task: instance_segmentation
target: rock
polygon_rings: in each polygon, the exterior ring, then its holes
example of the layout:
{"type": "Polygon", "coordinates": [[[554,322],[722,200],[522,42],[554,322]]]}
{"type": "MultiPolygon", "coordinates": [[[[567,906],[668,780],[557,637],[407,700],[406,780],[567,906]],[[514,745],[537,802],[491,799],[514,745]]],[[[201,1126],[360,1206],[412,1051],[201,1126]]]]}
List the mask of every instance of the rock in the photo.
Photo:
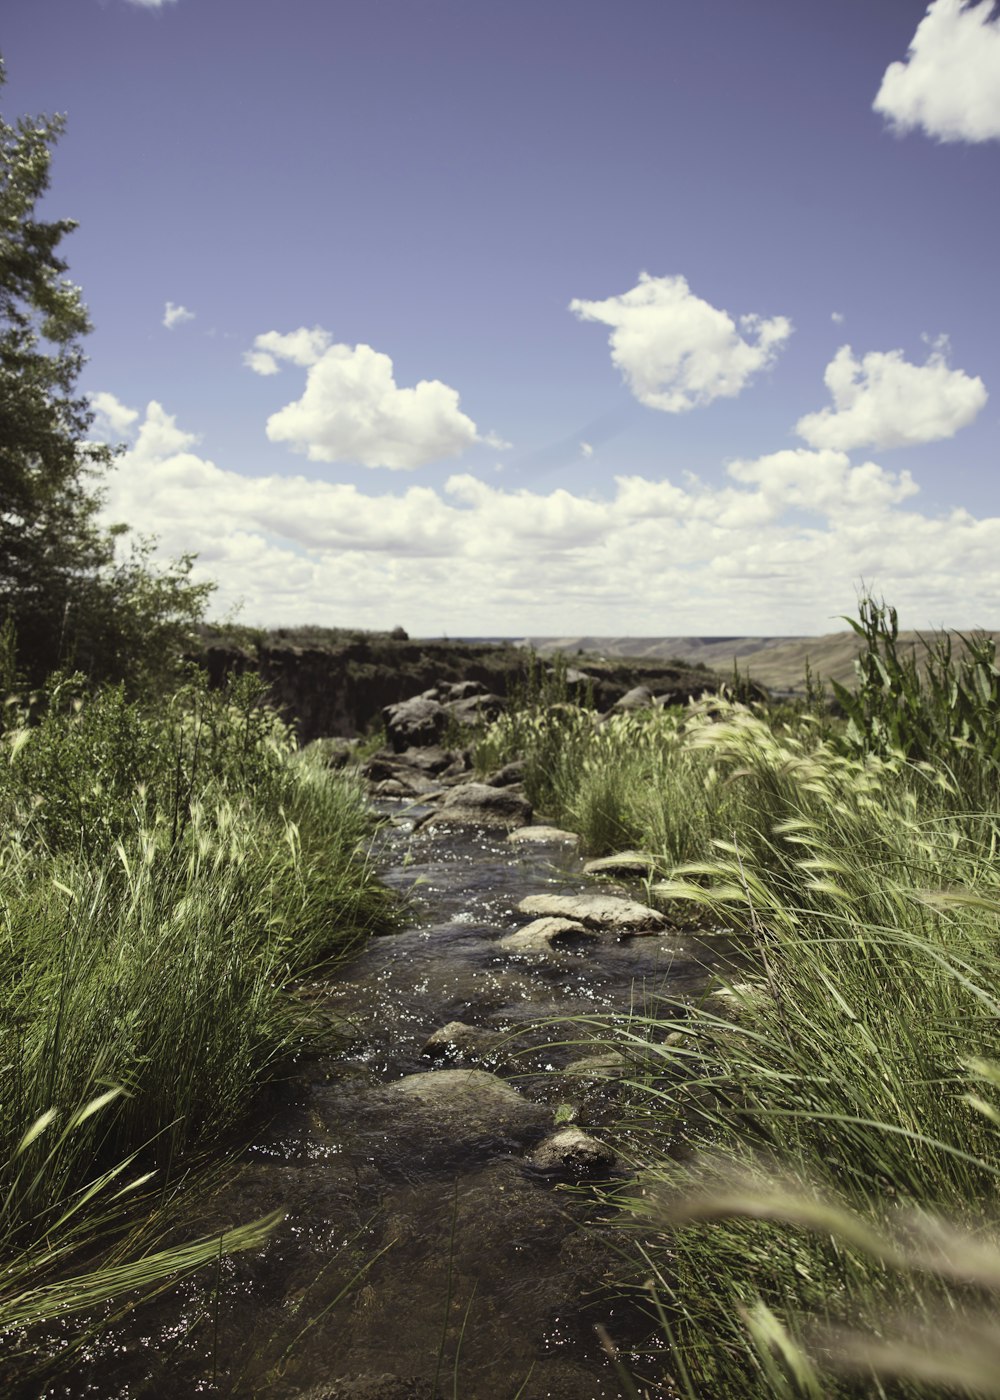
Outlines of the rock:
{"type": "Polygon", "coordinates": [[[611,1149],[573,1125],[562,1129],[547,1138],[535,1149],[530,1158],[531,1165],[537,1170],[547,1172],[557,1172],[578,1176],[596,1172],[613,1172],[616,1162],[616,1155],[611,1149]]]}
{"type": "Polygon", "coordinates": [[[411,767],[430,774],[437,775],[450,767],[460,755],[454,750],[446,750],[436,746],[418,748],[416,747],[405,750],[399,755],[399,759],[411,767]]]}
{"type": "Polygon", "coordinates": [[[490,694],[486,686],[475,679],[441,684],[436,688],[436,697],[443,703],[464,700],[479,696],[485,696],[490,694]]]}
{"type": "Polygon", "coordinates": [[[478,1069],[455,1068],[429,1071],[407,1076],[387,1086],[385,1093],[397,1103],[399,1116],[412,1113],[425,1121],[437,1140],[444,1136],[462,1141],[483,1136],[494,1137],[529,1131],[548,1118],[549,1110],[524,1098],[515,1088],[497,1076],[478,1069]]]}
{"type": "Polygon", "coordinates": [[[402,1377],[386,1373],[375,1373],[327,1382],[298,1393],[296,1400],[435,1400],[440,1393],[436,1391],[431,1381],[414,1377],[402,1377]]]}
{"type": "Polygon", "coordinates": [[[529,825],[512,830],[508,835],[507,840],[512,843],[519,844],[540,844],[561,842],[574,845],[579,843],[579,836],[575,833],[563,830],[556,827],[544,825],[529,825]]]}
{"type": "Polygon", "coordinates": [[[494,1049],[502,1038],[501,1033],[492,1029],[474,1026],[458,1021],[453,1021],[433,1032],[421,1049],[422,1056],[435,1060],[473,1060],[481,1059],[494,1049]]]}
{"type": "Polygon", "coordinates": [[[504,787],[523,782],[524,776],[524,763],[516,761],[507,764],[486,778],[486,785],[496,787],[504,787]]]}
{"type": "Polygon", "coordinates": [[[400,766],[396,760],[383,751],[374,755],[362,765],[361,772],[370,782],[378,782],[393,778],[397,775],[400,766]]]}
{"type": "Polygon", "coordinates": [[[447,715],[452,722],[460,725],[471,726],[495,719],[502,711],[504,703],[498,696],[487,693],[473,695],[466,698],[448,702],[445,707],[447,715]]]}
{"type": "Polygon", "coordinates": [[[498,947],[506,952],[519,954],[548,953],[555,947],[579,941],[595,941],[596,935],[580,923],[569,919],[556,917],[545,917],[536,920],[517,931],[503,936],[498,943],[498,947]]]}
{"type": "Polygon", "coordinates": [[[382,712],[388,739],[394,752],[401,753],[408,748],[437,744],[444,734],[448,724],[448,714],[444,707],[436,700],[424,695],[385,707],[382,712]]]}
{"type": "Polygon", "coordinates": [[[591,1079],[601,1079],[612,1078],[624,1073],[627,1067],[625,1059],[620,1053],[613,1051],[578,1059],[565,1066],[562,1072],[568,1076],[591,1079]]]}
{"type": "Polygon", "coordinates": [[[627,850],[616,854],[587,861],[584,866],[584,874],[602,874],[614,876],[645,876],[658,868],[659,863],[656,857],[631,850],[627,850]]]}
{"type": "Polygon", "coordinates": [[[428,817],[429,824],[448,823],[506,827],[510,828],[523,826],[531,821],[532,807],[524,797],[507,789],[491,787],[481,783],[463,783],[450,789],[435,812],[428,817]]]}
{"type": "Polygon", "coordinates": [[[646,685],[639,685],[632,688],[612,705],[610,713],[625,713],[651,707],[653,703],[653,693],[646,685]]]}
{"type": "Polygon", "coordinates": [[[430,798],[439,795],[440,785],[418,774],[406,772],[402,770],[393,776],[382,780],[374,787],[374,796],[381,797],[430,798]]]}
{"type": "Polygon", "coordinates": [[[550,915],[578,921],[589,927],[598,927],[621,933],[633,933],[656,930],[665,926],[667,921],[661,913],[638,902],[611,895],[585,893],[578,895],[534,895],[522,900],[518,906],[519,912],[541,916],[550,915]]]}

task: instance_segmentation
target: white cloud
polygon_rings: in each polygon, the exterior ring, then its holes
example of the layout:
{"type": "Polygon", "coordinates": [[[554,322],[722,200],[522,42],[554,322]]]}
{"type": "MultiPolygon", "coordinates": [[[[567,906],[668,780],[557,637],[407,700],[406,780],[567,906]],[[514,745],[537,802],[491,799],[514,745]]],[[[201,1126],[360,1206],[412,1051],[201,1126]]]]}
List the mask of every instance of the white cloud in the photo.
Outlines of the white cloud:
{"type": "Polygon", "coordinates": [[[572,300],[569,308],[582,320],[601,322],[611,327],[611,356],[637,400],[650,407],[677,414],[721,397],[736,397],[752,376],[772,364],[781,345],[793,331],[790,321],[781,315],[768,320],[754,314],[740,317],[740,331],[729,314],[692,294],[684,276],[654,277],[642,272],[637,285],[625,293],[600,301],[572,300]]]}
{"type": "Polygon", "coordinates": [[[833,398],[833,407],[803,416],[796,424],[796,432],[814,447],[847,450],[862,446],[885,448],[918,444],[949,438],[974,420],[989,398],[982,379],[948,367],[941,340],[922,367],[906,361],[901,350],[868,353],[860,360],[856,359],[849,344],[841,347],[827,367],[823,378],[833,398]]]}
{"type": "Polygon", "coordinates": [[[834,323],[839,325],[843,323],[845,319],[843,313],[834,310],[831,314],[831,321],[834,323]]]}
{"type": "Polygon", "coordinates": [[[591,458],[594,454],[594,449],[593,445],[585,441],[581,441],[579,445],[581,453],[585,458],[591,458]]]}
{"type": "Polygon", "coordinates": [[[942,142],[981,142],[1000,138],[1000,14],[994,14],[994,0],[971,4],[963,0],[933,0],[916,30],[905,61],[889,64],[873,105],[901,133],[918,127],[942,142]]]}
{"type": "Polygon", "coordinates": [[[127,407],[114,395],[108,392],[100,391],[88,396],[95,414],[95,428],[101,436],[122,436],[128,434],[139,415],[138,411],[127,407]]]}
{"type": "Polygon", "coordinates": [[[304,327],[290,333],[284,334],[272,331],[256,336],[252,350],[245,352],[243,361],[257,373],[263,375],[272,375],[280,372],[279,360],[286,360],[301,367],[310,367],[319,361],[332,342],[332,336],[318,325],[311,330],[304,327]]]}
{"type": "Polygon", "coordinates": [[[170,329],[195,319],[195,314],[182,305],[176,304],[168,300],[165,304],[165,310],[162,322],[163,326],[170,329]]]}
{"type": "Polygon", "coordinates": [[[889,473],[872,461],[855,467],[841,450],[796,448],[731,463],[723,485],[619,475],[608,497],[502,488],[464,472],[451,476],[442,492],[419,486],[375,493],[302,475],[253,477],[220,466],[197,451],[197,440],[155,401],[143,413],[134,445],[110,472],[106,516],[159,535],[164,556],[197,551],[201,575],[219,580],[218,612],[245,601],[244,620],[272,625],[306,621],[362,626],[406,625],[413,634],[712,633],[721,624],[734,633],[830,631],[838,614],[853,611],[855,584],[863,578],[878,586],[912,625],[988,623],[1000,610],[1000,518],[977,519],[959,509],[938,518],[912,508],[916,485],[907,473],[889,473]]]}
{"type": "Polygon", "coordinates": [[[244,360],[259,374],[276,374],[281,358],[308,370],[303,396],[268,417],[267,434],[273,442],[286,442],[313,461],[356,462],[368,467],[411,470],[437,460],[457,456],[479,441],[501,448],[510,445],[493,435],[481,438],[472,419],[460,411],[458,392],[438,380],[420,380],[413,388],[396,386],[391,358],[365,345],[332,344],[328,333],[318,327],[310,331],[303,328],[286,335],[270,332],[258,336],[244,360]]]}

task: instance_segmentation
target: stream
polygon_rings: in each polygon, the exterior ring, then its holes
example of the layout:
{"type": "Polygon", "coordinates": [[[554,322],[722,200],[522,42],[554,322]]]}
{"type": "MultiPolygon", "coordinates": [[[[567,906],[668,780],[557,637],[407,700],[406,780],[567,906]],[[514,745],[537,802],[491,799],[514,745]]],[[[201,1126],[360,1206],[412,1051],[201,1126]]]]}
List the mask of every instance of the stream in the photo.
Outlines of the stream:
{"type": "MultiPolygon", "coordinates": [[[[594,1195],[572,1186],[588,1173],[553,1169],[539,1148],[568,1118],[598,1141],[617,1116],[614,1070],[586,1038],[600,1032],[564,1018],[626,1015],[657,990],[682,998],[704,986],[707,951],[692,933],[672,931],[567,942],[540,957],[500,948],[499,940],[530,921],[516,906],[528,895],[594,891],[572,844],[558,841],[511,843],[503,830],[418,824],[427,808],[382,801],[388,819],[375,846],[384,881],[407,899],[407,919],[397,931],[376,938],[332,980],[308,988],[313,1004],[336,1027],[343,1047],[337,1054],[304,1059],[276,1098],[275,1113],[234,1165],[225,1184],[195,1213],[194,1230],[218,1230],[283,1206],[288,1216],[263,1251],[227,1258],[116,1321],[112,1314],[75,1369],[37,1392],[47,1400],[144,1400],[176,1396],[259,1396],[276,1400],[624,1400],[627,1394],[594,1329],[601,1325],[639,1376],[663,1368],[630,1356],[647,1326],[602,1286],[616,1274],[615,1239],[594,1195]],[[429,1036],[456,1021],[471,1029],[457,1032],[426,1054],[429,1036]]],[[[653,1400],[670,1392],[644,1383],[641,1394],[653,1400]]]]}

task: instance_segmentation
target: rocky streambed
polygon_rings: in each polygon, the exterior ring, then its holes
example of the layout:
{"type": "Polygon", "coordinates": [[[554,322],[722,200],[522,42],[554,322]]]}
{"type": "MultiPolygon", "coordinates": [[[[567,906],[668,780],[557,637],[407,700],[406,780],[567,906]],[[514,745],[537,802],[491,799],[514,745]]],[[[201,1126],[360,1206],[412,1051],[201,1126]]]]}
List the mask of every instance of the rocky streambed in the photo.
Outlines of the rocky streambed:
{"type": "MultiPolygon", "coordinates": [[[[632,1165],[617,1154],[610,1134],[623,1066],[584,1017],[625,1016],[655,993],[694,994],[705,981],[706,950],[694,932],[674,929],[634,893],[587,874],[572,837],[536,823],[512,771],[473,783],[462,756],[424,746],[378,756],[367,765],[377,805],[387,819],[374,848],[386,882],[405,897],[408,916],[398,931],[375,939],[338,978],[302,989],[337,1034],[338,1051],[303,1061],[280,1091],[276,1110],[191,1228],[216,1230],[282,1206],[288,1214],[264,1252],[221,1260],[213,1278],[204,1273],[103,1329],[75,1373],[40,1392],[48,1397],[262,1396],[274,1400],[544,1400],[615,1400],[627,1394],[594,1329],[598,1323],[628,1356],[646,1326],[604,1287],[616,1272],[615,1243],[586,1182],[628,1178],[632,1165]]],[[[624,874],[642,867],[634,856],[619,863],[624,874]]]]}

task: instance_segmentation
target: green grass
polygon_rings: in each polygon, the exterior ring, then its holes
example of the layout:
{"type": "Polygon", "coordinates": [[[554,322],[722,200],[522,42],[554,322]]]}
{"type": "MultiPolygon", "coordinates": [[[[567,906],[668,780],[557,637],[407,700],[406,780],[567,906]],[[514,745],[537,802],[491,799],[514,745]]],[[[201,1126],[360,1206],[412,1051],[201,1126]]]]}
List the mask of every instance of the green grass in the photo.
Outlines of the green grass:
{"type": "Polygon", "coordinates": [[[676,714],[649,712],[596,725],[590,716],[540,704],[498,722],[483,751],[524,757],[531,796],[545,814],[579,829],[591,851],[636,845],[658,858],[648,896],[720,930],[720,973],[698,1005],[647,999],[627,1023],[597,1028],[629,1062],[631,1102],[620,1127],[621,1148],[637,1166],[637,1181],[613,1197],[631,1261],[621,1278],[647,1309],[656,1342],[636,1379],[664,1381],[685,1397],[1000,1394],[1000,1330],[994,1321],[1000,1278],[1000,815],[993,733],[997,671],[984,651],[957,665],[938,642],[939,670],[901,677],[886,660],[894,620],[887,611],[862,614],[870,648],[861,661],[856,708],[843,724],[716,701],[676,714]]]}
{"type": "MultiPolygon", "coordinates": [[[[0,1294],[0,1334],[68,1311],[195,1264],[202,1246],[135,1257],[107,1227],[121,1186],[152,1171],[161,1196],[176,1173],[212,1151],[241,1124],[260,1090],[315,1034],[294,986],[320,963],[328,968],[389,915],[389,903],[365,855],[370,821],[359,781],[296,752],[291,736],[245,680],[216,695],[196,679],[152,711],[128,703],[120,689],[88,695],[76,681],[58,677],[33,703],[9,702],[0,775],[0,1036],[0,1253],[7,1270],[0,1294]]],[[[208,1255],[260,1241],[273,1221],[204,1245],[208,1255]]]]}

